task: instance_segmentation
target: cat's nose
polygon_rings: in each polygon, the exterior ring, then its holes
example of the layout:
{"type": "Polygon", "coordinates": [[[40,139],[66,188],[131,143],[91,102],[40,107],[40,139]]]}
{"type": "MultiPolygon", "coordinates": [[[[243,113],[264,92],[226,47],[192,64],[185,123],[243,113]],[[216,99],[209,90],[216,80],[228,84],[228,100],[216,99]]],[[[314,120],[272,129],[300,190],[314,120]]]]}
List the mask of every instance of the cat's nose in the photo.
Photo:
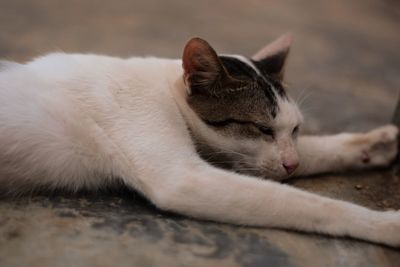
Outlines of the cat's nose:
{"type": "Polygon", "coordinates": [[[288,174],[291,174],[296,170],[299,165],[299,163],[297,162],[295,163],[283,163],[283,166],[288,174]]]}

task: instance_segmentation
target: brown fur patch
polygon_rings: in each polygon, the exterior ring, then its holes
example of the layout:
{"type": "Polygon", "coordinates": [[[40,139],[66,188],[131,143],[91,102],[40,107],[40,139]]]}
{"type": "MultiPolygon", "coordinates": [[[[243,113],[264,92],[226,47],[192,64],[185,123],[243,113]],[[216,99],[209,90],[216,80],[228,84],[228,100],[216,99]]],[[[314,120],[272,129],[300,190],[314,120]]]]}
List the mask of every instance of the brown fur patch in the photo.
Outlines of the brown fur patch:
{"type": "Polygon", "coordinates": [[[362,145],[366,145],[370,143],[371,143],[371,139],[368,135],[362,134],[360,134],[351,139],[346,142],[347,145],[358,146],[362,145]]]}

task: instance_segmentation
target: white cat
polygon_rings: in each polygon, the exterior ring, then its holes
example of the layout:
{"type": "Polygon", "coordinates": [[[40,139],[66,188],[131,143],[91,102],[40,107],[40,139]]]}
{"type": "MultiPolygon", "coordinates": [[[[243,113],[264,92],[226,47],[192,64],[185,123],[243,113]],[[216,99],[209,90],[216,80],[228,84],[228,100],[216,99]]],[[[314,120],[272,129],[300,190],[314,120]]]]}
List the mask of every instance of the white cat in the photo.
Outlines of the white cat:
{"type": "Polygon", "coordinates": [[[296,105],[286,94],[282,81],[284,64],[291,42],[291,36],[285,35],[263,49],[251,59],[240,56],[218,56],[208,43],[198,38],[190,39],[185,48],[182,61],[156,58],[133,58],[125,59],[103,56],[56,53],[50,54],[23,65],[12,62],[2,62],[0,74],[0,188],[7,193],[17,193],[41,188],[96,189],[120,179],[128,186],[138,190],[159,208],[199,218],[238,224],[284,228],[358,238],[395,246],[400,246],[400,213],[375,211],[343,201],[330,199],[261,178],[281,180],[294,175],[306,175],[324,172],[368,168],[387,165],[396,157],[398,129],[393,126],[385,126],[367,133],[296,137],[303,118],[296,105]]]}

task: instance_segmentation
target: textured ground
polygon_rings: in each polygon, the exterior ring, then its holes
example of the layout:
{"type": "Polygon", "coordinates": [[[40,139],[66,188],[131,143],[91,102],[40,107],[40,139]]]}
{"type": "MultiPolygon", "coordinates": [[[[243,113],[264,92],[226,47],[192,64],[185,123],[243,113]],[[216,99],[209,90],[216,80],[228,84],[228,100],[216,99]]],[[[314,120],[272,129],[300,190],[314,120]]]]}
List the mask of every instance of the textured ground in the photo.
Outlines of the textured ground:
{"type": "MultiPolygon", "coordinates": [[[[154,1],[67,1],[55,0],[0,1],[0,58],[25,61],[41,53],[57,51],[105,53],[118,56],[139,55],[152,55],[178,58],[186,40],[193,36],[205,37],[220,52],[250,55],[267,42],[283,32],[292,31],[297,39],[288,65],[287,81],[294,97],[300,101],[307,118],[306,131],[318,133],[365,130],[389,122],[395,106],[400,86],[399,24],[400,20],[400,2],[392,0],[316,1],[301,1],[289,0],[277,1],[252,0],[244,1],[154,1]]],[[[45,194],[17,199],[0,199],[0,266],[196,266],[399,266],[400,252],[394,249],[355,240],[337,239],[279,230],[250,228],[194,220],[160,212],[134,193],[124,190],[120,192],[95,194],[83,193],[76,196],[57,194],[50,196],[45,194]]],[[[298,179],[292,182],[296,186],[328,196],[344,199],[377,209],[400,208],[400,182],[389,170],[366,173],[335,175],[298,179]]]]}

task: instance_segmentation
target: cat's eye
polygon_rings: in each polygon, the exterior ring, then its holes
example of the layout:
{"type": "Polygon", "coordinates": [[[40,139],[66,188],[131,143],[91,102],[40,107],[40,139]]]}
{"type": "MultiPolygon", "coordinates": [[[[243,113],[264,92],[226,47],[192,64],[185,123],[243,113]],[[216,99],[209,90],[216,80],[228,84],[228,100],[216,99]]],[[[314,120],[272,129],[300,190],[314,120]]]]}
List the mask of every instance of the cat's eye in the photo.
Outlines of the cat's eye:
{"type": "Polygon", "coordinates": [[[261,133],[263,133],[265,135],[269,136],[273,138],[274,136],[274,132],[272,128],[264,126],[257,126],[257,127],[261,133]]]}
{"type": "Polygon", "coordinates": [[[297,136],[299,131],[299,126],[297,126],[293,129],[292,134],[293,136],[297,136]]]}

